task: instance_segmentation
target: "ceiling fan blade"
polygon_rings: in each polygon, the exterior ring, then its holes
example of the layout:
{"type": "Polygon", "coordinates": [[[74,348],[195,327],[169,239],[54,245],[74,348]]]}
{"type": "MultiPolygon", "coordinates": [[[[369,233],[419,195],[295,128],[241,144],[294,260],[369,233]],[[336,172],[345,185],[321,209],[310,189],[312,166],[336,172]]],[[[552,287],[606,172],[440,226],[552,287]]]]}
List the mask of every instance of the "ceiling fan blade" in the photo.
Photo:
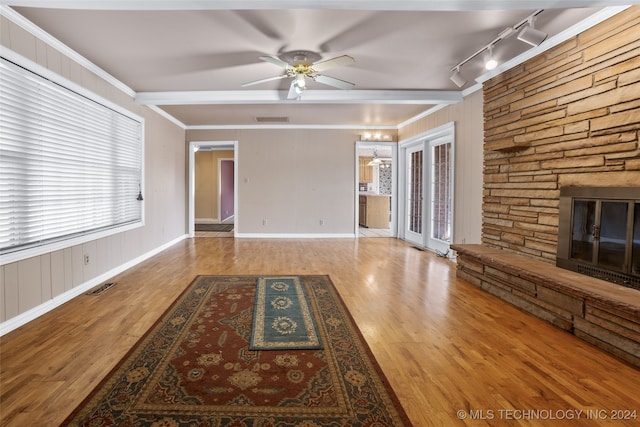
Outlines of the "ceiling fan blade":
{"type": "Polygon", "coordinates": [[[315,71],[320,72],[325,70],[331,68],[342,66],[349,66],[354,64],[355,60],[351,56],[345,55],[340,56],[323,61],[315,62],[317,63],[312,64],[312,67],[315,71]]]}
{"type": "Polygon", "coordinates": [[[300,95],[296,89],[296,84],[295,78],[291,83],[289,91],[287,97],[287,99],[295,99],[299,97],[300,95]]]}
{"type": "Polygon", "coordinates": [[[274,56],[262,56],[258,58],[264,61],[269,62],[277,66],[287,69],[291,68],[291,65],[284,61],[274,56]]]}
{"type": "Polygon", "coordinates": [[[331,86],[341,89],[352,89],[355,85],[355,84],[342,80],[335,78],[322,75],[317,75],[314,80],[320,83],[331,86]]]}
{"type": "Polygon", "coordinates": [[[241,30],[246,32],[250,31],[254,31],[270,40],[281,41],[286,40],[286,35],[293,31],[291,28],[294,24],[289,15],[278,14],[277,17],[269,16],[258,10],[236,10],[231,12],[246,23],[250,27],[246,30],[241,30]]]}
{"type": "Polygon", "coordinates": [[[245,83],[244,83],[240,86],[244,87],[271,81],[278,80],[288,77],[286,74],[285,75],[281,75],[262,79],[245,83]]]}

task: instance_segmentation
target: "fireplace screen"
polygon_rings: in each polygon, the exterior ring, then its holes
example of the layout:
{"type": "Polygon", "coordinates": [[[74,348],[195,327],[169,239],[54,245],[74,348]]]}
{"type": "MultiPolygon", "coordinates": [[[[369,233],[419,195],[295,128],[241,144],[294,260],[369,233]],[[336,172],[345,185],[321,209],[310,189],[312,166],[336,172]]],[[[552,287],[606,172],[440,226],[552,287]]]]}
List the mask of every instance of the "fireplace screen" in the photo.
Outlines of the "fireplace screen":
{"type": "Polygon", "coordinates": [[[604,188],[568,187],[561,189],[559,234],[557,260],[558,266],[576,271],[633,288],[640,289],[640,188],[604,188]]]}

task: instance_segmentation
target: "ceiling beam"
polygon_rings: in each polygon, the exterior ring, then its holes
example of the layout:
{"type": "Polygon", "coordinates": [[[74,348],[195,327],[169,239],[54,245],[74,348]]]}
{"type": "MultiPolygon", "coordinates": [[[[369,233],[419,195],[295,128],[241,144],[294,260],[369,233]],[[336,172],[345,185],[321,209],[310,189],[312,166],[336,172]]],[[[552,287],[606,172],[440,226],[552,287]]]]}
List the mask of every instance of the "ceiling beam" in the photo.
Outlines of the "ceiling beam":
{"type": "Polygon", "coordinates": [[[623,5],[638,2],[633,0],[452,0],[448,1],[440,0],[272,0],[111,0],[0,0],[0,4],[10,6],[67,9],[111,10],[211,10],[242,9],[246,10],[291,9],[326,9],[349,10],[410,10],[433,11],[503,10],[590,7],[601,7],[623,5]]]}
{"type": "Polygon", "coordinates": [[[193,91],[171,92],[140,92],[135,95],[135,101],[142,105],[195,105],[218,104],[261,104],[284,103],[327,104],[408,104],[422,105],[443,104],[454,104],[463,100],[462,91],[412,90],[311,90],[303,92],[301,99],[287,100],[288,91],[280,90],[264,90],[250,91],[244,90],[242,91],[193,91]]]}

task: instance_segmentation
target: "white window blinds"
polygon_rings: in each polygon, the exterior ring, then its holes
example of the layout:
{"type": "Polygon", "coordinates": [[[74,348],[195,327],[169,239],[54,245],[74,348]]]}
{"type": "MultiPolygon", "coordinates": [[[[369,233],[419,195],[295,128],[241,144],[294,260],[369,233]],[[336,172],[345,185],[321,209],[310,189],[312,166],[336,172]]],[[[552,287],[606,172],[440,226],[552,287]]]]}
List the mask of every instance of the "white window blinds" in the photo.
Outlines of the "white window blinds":
{"type": "Polygon", "coordinates": [[[50,81],[4,59],[0,60],[0,255],[123,226],[142,222],[141,181],[142,161],[142,123],[137,120],[50,81]]]}

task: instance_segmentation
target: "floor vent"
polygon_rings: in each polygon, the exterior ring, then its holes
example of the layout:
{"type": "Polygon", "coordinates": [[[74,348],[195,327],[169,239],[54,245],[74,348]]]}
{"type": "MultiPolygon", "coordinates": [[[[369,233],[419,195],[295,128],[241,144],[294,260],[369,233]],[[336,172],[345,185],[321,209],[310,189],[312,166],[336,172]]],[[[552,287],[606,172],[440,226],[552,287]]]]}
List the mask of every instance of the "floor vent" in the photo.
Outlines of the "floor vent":
{"type": "Polygon", "coordinates": [[[91,295],[95,296],[99,295],[103,293],[112,287],[117,283],[115,282],[111,282],[98,286],[99,287],[93,289],[85,294],[87,295],[91,295]]]}
{"type": "Polygon", "coordinates": [[[424,251],[424,248],[419,247],[415,246],[413,246],[413,248],[420,251],[424,251]]]}

